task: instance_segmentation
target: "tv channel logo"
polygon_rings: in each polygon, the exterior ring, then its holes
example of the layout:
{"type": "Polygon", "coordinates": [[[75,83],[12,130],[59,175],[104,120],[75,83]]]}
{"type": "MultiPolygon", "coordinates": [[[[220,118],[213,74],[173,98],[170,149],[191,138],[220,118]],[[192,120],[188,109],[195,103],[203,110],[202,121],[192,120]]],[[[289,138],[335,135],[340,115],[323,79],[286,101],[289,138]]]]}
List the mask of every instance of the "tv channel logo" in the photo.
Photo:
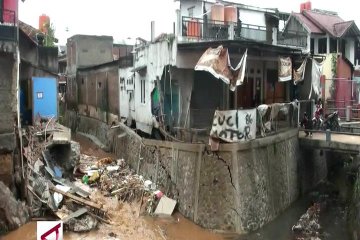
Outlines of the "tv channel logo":
{"type": "Polygon", "coordinates": [[[63,240],[63,225],[62,221],[37,221],[37,240],[63,240]]]}

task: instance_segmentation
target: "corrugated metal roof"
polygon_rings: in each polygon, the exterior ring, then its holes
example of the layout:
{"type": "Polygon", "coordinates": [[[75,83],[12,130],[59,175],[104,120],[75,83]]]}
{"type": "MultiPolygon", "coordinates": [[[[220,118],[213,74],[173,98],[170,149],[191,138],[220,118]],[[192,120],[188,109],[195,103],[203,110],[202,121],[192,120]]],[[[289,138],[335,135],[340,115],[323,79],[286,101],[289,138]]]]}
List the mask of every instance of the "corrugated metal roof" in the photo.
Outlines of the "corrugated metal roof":
{"type": "Polygon", "coordinates": [[[36,35],[39,34],[44,34],[41,31],[35,28],[30,25],[23,22],[19,20],[19,26],[20,30],[24,32],[30,39],[36,43],[37,43],[36,35]]]}

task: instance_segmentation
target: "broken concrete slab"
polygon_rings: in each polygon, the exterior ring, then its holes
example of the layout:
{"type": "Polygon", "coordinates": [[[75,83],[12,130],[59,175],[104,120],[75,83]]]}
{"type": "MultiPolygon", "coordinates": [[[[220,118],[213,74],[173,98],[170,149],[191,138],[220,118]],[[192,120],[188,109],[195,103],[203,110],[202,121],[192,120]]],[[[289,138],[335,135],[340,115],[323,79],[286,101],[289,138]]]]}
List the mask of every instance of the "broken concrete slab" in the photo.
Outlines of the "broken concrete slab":
{"type": "Polygon", "coordinates": [[[163,196],[160,200],[156,209],[154,213],[155,215],[164,216],[171,216],[174,210],[176,205],[176,201],[172,199],[165,196],[163,196]]]}
{"type": "Polygon", "coordinates": [[[71,142],[71,131],[70,129],[63,126],[61,126],[61,130],[55,131],[53,133],[53,138],[52,140],[54,144],[67,144],[71,142]]]}
{"type": "Polygon", "coordinates": [[[4,183],[0,181],[0,232],[4,232],[16,229],[24,224],[28,221],[30,217],[29,212],[24,203],[17,201],[9,189],[4,183]]]}

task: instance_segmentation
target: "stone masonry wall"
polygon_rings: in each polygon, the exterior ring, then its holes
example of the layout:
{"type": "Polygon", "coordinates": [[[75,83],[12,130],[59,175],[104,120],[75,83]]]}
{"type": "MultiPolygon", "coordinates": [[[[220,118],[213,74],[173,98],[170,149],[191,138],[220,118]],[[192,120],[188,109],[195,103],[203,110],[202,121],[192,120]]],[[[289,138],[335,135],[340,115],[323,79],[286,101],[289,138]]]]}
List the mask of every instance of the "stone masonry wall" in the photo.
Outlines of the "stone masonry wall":
{"type": "Polygon", "coordinates": [[[136,172],[153,181],[163,191],[169,196],[177,200],[179,212],[196,223],[206,228],[233,232],[244,233],[258,229],[275,218],[300,196],[298,195],[326,176],[326,161],[322,161],[321,156],[313,152],[314,162],[307,156],[301,154],[299,147],[297,129],[242,144],[221,144],[219,152],[215,153],[207,150],[207,146],[203,144],[193,144],[159,141],[141,138],[135,132],[123,125],[113,129],[104,123],[97,120],[82,116],[76,117],[76,113],[70,113],[71,117],[66,118],[70,124],[75,124],[74,129],[95,136],[120,158],[124,158],[136,172]]]}

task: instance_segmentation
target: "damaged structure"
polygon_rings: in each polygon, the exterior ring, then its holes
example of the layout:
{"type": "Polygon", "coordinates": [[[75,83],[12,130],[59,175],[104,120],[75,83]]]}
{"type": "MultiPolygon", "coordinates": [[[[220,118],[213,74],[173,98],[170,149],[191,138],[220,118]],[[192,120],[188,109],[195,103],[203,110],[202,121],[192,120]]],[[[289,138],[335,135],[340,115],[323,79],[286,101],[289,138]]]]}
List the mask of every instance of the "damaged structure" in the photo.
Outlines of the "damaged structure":
{"type": "Polygon", "coordinates": [[[272,9],[263,9],[239,4],[224,2],[226,6],[204,1],[193,1],[181,0],[174,34],[163,34],[148,41],[138,39],[132,50],[133,61],[114,61],[110,53],[113,46],[109,40],[91,35],[92,45],[68,42],[68,56],[72,54],[77,58],[68,57],[68,74],[67,92],[66,124],[78,133],[90,134],[120,158],[126,159],[127,163],[139,174],[150,180],[166,195],[176,200],[179,211],[194,222],[206,228],[241,233],[255,231],[274,219],[304,192],[326,176],[323,156],[316,150],[300,151],[298,138],[299,106],[296,100],[298,86],[293,83],[293,70],[298,70],[299,81],[310,81],[296,63],[302,63],[304,51],[299,47],[286,46],[279,36],[279,19],[289,16],[272,9]],[[73,67],[91,52],[103,50],[102,54],[109,52],[108,58],[80,67],[73,67]],[[212,68],[217,64],[228,68],[224,73],[198,68],[200,63],[212,68]],[[221,59],[216,53],[222,53],[229,57],[221,59]],[[118,67],[118,83],[113,81],[118,67]],[[306,163],[307,170],[300,167],[306,163]],[[284,75],[279,81],[279,72],[284,75]]]}

